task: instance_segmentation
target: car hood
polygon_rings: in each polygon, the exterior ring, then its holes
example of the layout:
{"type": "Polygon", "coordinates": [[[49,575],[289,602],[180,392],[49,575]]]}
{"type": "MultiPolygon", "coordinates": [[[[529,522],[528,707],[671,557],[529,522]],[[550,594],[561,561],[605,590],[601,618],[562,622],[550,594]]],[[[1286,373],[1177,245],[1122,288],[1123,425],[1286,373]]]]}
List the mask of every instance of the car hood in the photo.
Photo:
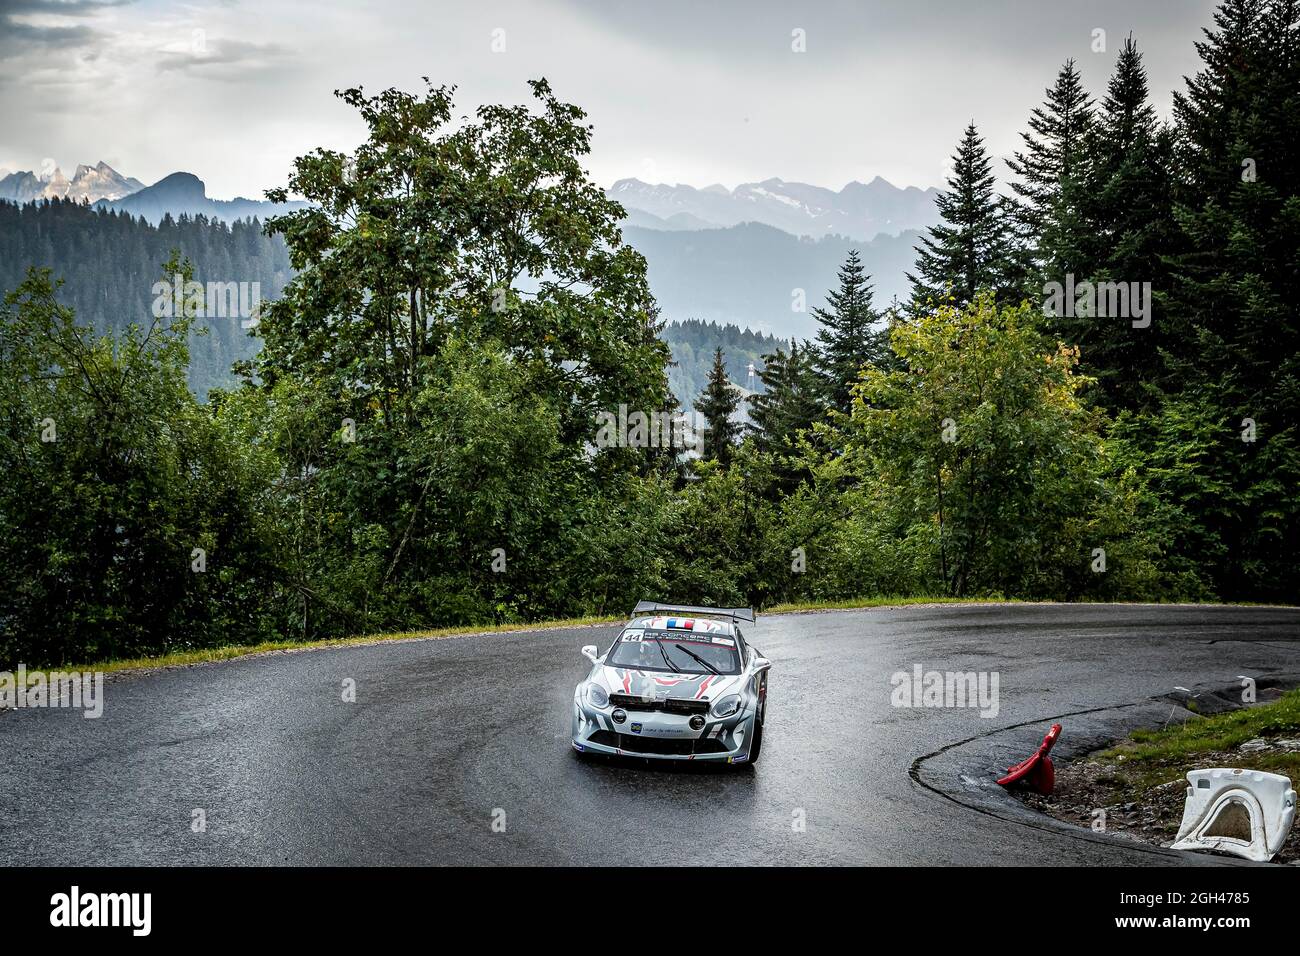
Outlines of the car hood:
{"type": "Polygon", "coordinates": [[[626,694],[652,700],[665,699],[695,699],[715,701],[724,694],[737,691],[741,684],[741,675],[687,674],[677,674],[665,671],[641,671],[625,668],[598,665],[590,679],[599,682],[610,693],[626,694]]]}

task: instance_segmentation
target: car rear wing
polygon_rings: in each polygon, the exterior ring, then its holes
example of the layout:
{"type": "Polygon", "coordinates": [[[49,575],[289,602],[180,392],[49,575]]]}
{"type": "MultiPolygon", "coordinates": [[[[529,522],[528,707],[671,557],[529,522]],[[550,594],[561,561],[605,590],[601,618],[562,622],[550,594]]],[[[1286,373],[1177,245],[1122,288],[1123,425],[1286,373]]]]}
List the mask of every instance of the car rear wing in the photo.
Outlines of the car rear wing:
{"type": "Polygon", "coordinates": [[[728,617],[753,623],[757,620],[753,608],[716,608],[697,606],[666,604],[648,601],[639,601],[634,610],[634,614],[647,613],[664,614],[703,615],[715,615],[728,617]]]}

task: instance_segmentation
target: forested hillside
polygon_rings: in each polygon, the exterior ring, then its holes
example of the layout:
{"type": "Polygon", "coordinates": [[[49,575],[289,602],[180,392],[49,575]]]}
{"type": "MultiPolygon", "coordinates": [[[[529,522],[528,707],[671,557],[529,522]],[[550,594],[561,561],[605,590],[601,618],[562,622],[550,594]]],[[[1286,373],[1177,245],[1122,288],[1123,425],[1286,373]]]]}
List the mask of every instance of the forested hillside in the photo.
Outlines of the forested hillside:
{"type": "MultiPolygon", "coordinates": [[[[0,290],[15,290],[31,266],[50,269],[63,283],[58,300],[75,311],[78,321],[99,332],[122,331],[131,323],[147,325],[152,317],[155,284],[164,278],[162,268],[176,249],[193,264],[195,281],[256,283],[262,300],[279,298],[291,276],[287,246],[281,236],[267,236],[257,219],[231,222],[165,217],[157,227],[123,213],[94,208],[70,199],[20,205],[0,202],[0,290]]],[[[251,357],[260,345],[237,315],[199,322],[190,339],[189,383],[200,397],[211,388],[232,385],[231,363],[251,357]]]]}
{"type": "Polygon", "coordinates": [[[707,382],[715,350],[721,348],[725,356],[727,376],[730,381],[750,391],[763,391],[759,374],[763,367],[763,355],[774,351],[782,342],[775,337],[751,330],[693,319],[686,322],[668,322],[660,334],[671,350],[674,364],[668,370],[669,387],[684,408],[691,409],[707,382]],[[750,374],[750,365],[754,366],[754,375],[750,374]]]}

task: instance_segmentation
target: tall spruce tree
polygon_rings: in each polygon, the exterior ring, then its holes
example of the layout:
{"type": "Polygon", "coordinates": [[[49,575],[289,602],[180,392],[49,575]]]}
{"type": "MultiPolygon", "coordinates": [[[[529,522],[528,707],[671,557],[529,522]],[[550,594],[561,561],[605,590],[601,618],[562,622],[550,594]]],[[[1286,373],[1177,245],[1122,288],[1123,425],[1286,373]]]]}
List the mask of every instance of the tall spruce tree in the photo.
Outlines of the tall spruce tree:
{"type": "Polygon", "coordinates": [[[1094,264],[1088,279],[1098,282],[1148,283],[1159,297],[1152,304],[1151,325],[1138,329],[1122,317],[1061,317],[1056,320],[1057,331],[1067,342],[1080,346],[1083,367],[1096,378],[1102,402],[1113,410],[1149,408],[1160,401],[1155,385],[1163,378],[1161,353],[1178,346],[1179,338],[1160,306],[1169,287],[1167,257],[1175,247],[1177,229],[1172,210],[1172,131],[1161,125],[1149,100],[1147,78],[1137,46],[1130,35],[1121,48],[1104,97],[1097,112],[1084,206],[1086,219],[1095,237],[1094,264]]]}
{"type": "Polygon", "coordinates": [[[704,418],[706,426],[702,459],[717,461],[725,467],[730,464],[741,433],[741,425],[732,419],[739,406],[740,394],[727,378],[722,348],[715,349],[714,360],[706,386],[695,403],[695,408],[704,418]]]}
{"type": "Polygon", "coordinates": [[[1179,186],[1176,198],[1183,250],[1174,258],[1169,307],[1188,322],[1187,340],[1170,360],[1185,403],[1216,408],[1221,424],[1218,441],[1198,458],[1209,489],[1190,506],[1205,515],[1207,545],[1226,558],[1212,569],[1220,595],[1261,599],[1295,599],[1294,569],[1300,565],[1300,442],[1295,433],[1300,414],[1300,152],[1294,143],[1300,100],[1300,5],[1294,0],[1225,0],[1197,48],[1204,65],[1173,103],[1179,139],[1179,186]]]}
{"type": "Polygon", "coordinates": [[[1012,290],[1010,280],[1012,250],[1005,210],[995,191],[991,163],[975,124],[971,121],[953,158],[953,172],[947,181],[948,189],[935,200],[943,222],[931,228],[916,249],[915,272],[907,274],[912,286],[913,310],[924,309],[928,301],[939,303],[951,297],[958,306],[970,304],[981,290],[990,290],[998,297],[1008,297],[1012,290]]]}
{"type": "Polygon", "coordinates": [[[857,382],[862,368],[867,365],[883,366],[888,361],[889,349],[884,329],[879,328],[881,316],[873,307],[873,289],[856,250],[851,250],[838,273],[839,287],[827,293],[828,308],[817,308],[812,311],[820,324],[816,337],[817,345],[813,359],[827,406],[846,413],[850,410],[852,389],[857,382]]]}
{"type": "MultiPolygon", "coordinates": [[[[1046,95],[1045,103],[1031,112],[1028,131],[1021,134],[1025,146],[1007,164],[1018,180],[1011,183],[1016,196],[1015,217],[1018,238],[1028,249],[1032,263],[1045,277],[1058,281],[1068,272],[1081,277],[1089,273],[1096,246],[1081,208],[1087,188],[1088,152],[1093,126],[1093,105],[1072,59],[1066,61],[1046,95]]],[[[1032,286],[1038,277],[1031,274],[1028,278],[1032,286]]]]}
{"type": "Polygon", "coordinates": [[[812,353],[807,346],[801,348],[796,340],[791,340],[789,354],[780,348],[763,356],[764,365],[759,375],[764,389],[749,396],[751,431],[758,450],[790,457],[796,450],[799,434],[808,429],[822,414],[818,378],[811,359],[812,353]]]}

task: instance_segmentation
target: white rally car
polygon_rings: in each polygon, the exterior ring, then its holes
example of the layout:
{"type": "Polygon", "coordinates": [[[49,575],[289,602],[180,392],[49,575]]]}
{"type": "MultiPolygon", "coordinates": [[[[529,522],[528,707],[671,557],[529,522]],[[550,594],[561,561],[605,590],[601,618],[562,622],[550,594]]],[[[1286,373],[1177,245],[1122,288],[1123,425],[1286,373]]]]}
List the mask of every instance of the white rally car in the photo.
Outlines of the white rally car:
{"type": "Polygon", "coordinates": [[[632,619],[602,656],[594,644],[581,649],[593,666],[587,678],[576,686],[573,704],[572,742],[575,751],[671,760],[715,761],[736,764],[757,761],[761,752],[770,662],[746,642],[739,625],[756,619],[749,608],[725,609],[638,603],[632,619]]]}

